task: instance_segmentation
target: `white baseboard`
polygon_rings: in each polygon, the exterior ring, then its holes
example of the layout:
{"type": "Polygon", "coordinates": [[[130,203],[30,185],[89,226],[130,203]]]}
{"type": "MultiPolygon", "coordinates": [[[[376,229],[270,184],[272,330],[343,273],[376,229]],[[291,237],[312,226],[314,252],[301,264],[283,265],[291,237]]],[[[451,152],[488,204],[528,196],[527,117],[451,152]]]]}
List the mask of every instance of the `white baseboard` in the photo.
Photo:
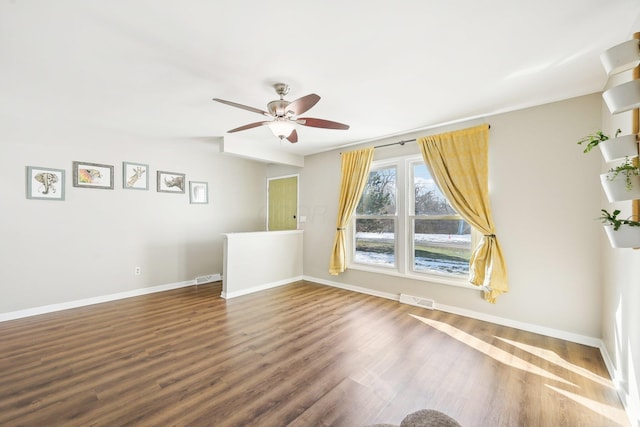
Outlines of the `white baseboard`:
{"type": "Polygon", "coordinates": [[[378,291],[353,285],[350,285],[342,283],[327,280],[309,276],[303,276],[303,280],[334,287],[370,295],[388,299],[392,300],[399,301],[399,294],[396,294],[378,291]]]}
{"type": "Polygon", "coordinates": [[[138,296],[190,286],[195,284],[195,280],[190,280],[181,282],[167,284],[144,288],[137,289],[129,291],[106,295],[60,303],[20,310],[12,312],[0,313],[0,322],[18,319],[26,317],[49,313],[96,304],[138,296]]]}
{"type": "Polygon", "coordinates": [[[581,344],[597,348],[600,346],[601,340],[598,338],[572,333],[567,331],[550,328],[538,325],[490,315],[487,314],[436,303],[436,309],[451,313],[484,321],[542,335],[561,339],[567,341],[581,344]]]}
{"type": "Polygon", "coordinates": [[[625,390],[622,383],[623,382],[603,342],[601,341],[599,349],[608,372],[611,379],[625,410],[631,426],[635,426],[640,427],[640,398],[634,401],[634,397],[630,396],[625,390]]]}
{"type": "MultiPolygon", "coordinates": [[[[528,323],[513,320],[452,306],[437,303],[436,300],[434,309],[501,325],[556,338],[589,346],[599,348],[602,341],[598,338],[591,337],[528,323]]],[[[395,294],[371,290],[371,289],[345,284],[308,276],[304,276],[304,280],[348,290],[398,301],[400,298],[400,294],[395,294]]]]}
{"type": "Polygon", "coordinates": [[[298,276],[269,283],[261,284],[250,288],[229,292],[225,288],[223,284],[223,291],[222,289],[221,297],[225,299],[229,299],[256,292],[273,288],[285,285],[294,282],[298,281],[303,280],[303,276],[298,276]]]}
{"type": "MultiPolygon", "coordinates": [[[[179,282],[161,285],[113,294],[20,310],[12,312],[0,313],[0,322],[90,305],[153,293],[194,285],[196,280],[179,282]]],[[[452,306],[443,305],[436,302],[434,308],[443,311],[493,323],[570,341],[598,348],[603,349],[602,343],[600,339],[527,323],[485,314],[452,306]]],[[[391,293],[377,291],[366,288],[304,275],[263,284],[246,289],[230,292],[223,289],[221,297],[228,299],[280,286],[301,280],[306,280],[317,283],[392,300],[399,301],[400,295],[391,293]]]]}

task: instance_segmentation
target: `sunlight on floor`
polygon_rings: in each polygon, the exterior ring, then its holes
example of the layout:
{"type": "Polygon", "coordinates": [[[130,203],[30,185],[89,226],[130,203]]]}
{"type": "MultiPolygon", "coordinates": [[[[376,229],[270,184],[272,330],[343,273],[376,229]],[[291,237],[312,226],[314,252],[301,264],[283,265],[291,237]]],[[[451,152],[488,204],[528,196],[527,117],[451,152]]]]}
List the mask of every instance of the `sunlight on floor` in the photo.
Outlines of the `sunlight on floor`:
{"type": "Polygon", "coordinates": [[[583,396],[546,384],[546,387],[582,405],[592,411],[597,413],[622,426],[628,426],[628,420],[625,412],[621,409],[589,399],[583,396]]]}
{"type": "Polygon", "coordinates": [[[445,333],[463,343],[506,365],[519,369],[556,381],[576,387],[576,385],[560,377],[537,366],[513,355],[497,347],[483,341],[456,328],[445,323],[411,314],[409,315],[440,331],[445,333]]]}
{"type": "Polygon", "coordinates": [[[570,371],[585,377],[592,381],[596,382],[603,386],[610,388],[614,388],[612,382],[608,379],[603,378],[586,369],[570,363],[565,360],[552,351],[529,345],[517,342],[504,338],[496,336],[496,338],[513,346],[521,349],[570,371]]]}
{"type": "MultiPolygon", "coordinates": [[[[446,323],[410,314],[414,318],[436,329],[500,362],[517,369],[521,369],[534,374],[578,388],[578,386],[550,372],[511,354],[446,323]]],[[[570,363],[551,351],[495,336],[502,341],[569,371],[584,377],[609,389],[614,389],[611,381],[601,377],[585,369],[570,363]]],[[[546,387],[574,401],[588,409],[622,426],[629,426],[627,415],[623,409],[590,399],[545,383],[546,387]]]]}

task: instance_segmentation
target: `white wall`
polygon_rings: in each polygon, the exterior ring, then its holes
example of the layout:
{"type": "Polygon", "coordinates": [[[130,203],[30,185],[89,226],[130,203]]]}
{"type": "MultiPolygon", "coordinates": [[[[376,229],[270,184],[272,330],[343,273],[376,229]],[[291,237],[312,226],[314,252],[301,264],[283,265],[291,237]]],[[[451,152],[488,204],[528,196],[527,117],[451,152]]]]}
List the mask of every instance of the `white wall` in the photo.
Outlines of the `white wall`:
{"type": "Polygon", "coordinates": [[[224,249],[224,276],[223,280],[222,297],[231,298],[285,284],[301,279],[303,274],[303,232],[299,230],[229,233],[225,234],[224,249]]]}
{"type": "MultiPolygon", "coordinates": [[[[601,241],[601,249],[604,262],[603,287],[603,313],[602,338],[614,370],[614,381],[622,392],[622,396],[629,413],[636,425],[640,426],[640,251],[629,249],[612,249],[603,233],[601,241]]],[[[632,120],[631,111],[612,116],[603,102],[602,111],[603,131],[612,136],[619,127],[623,135],[632,133],[632,120]]],[[[621,217],[627,218],[632,214],[631,202],[608,203],[606,197],[602,197],[601,206],[610,211],[617,209],[621,210],[621,217]]],[[[629,72],[610,80],[613,85],[630,78],[629,72]]],[[[602,163],[602,172],[621,162],[609,164],[602,163]]]]}
{"type": "MultiPolygon", "coordinates": [[[[497,234],[503,245],[510,277],[510,292],[500,297],[495,305],[484,302],[479,291],[353,270],[349,270],[337,277],[328,274],[328,263],[334,235],[340,174],[340,156],[337,150],[306,157],[301,177],[301,205],[308,207],[310,213],[303,227],[305,233],[304,276],[368,289],[374,292],[397,294],[401,292],[434,299],[436,303],[497,317],[553,329],[596,339],[600,337],[602,296],[600,250],[601,228],[595,219],[599,216],[601,193],[598,177],[600,166],[599,154],[584,155],[576,140],[600,127],[601,100],[599,93],[538,107],[487,117],[486,122],[490,123],[490,191],[497,234]]],[[[418,152],[414,143],[376,150],[376,158],[418,152]]],[[[461,128],[477,123],[463,124],[455,126],[461,128]]],[[[443,130],[436,129],[428,133],[437,133],[443,130]]]]}
{"type": "MultiPolygon", "coordinates": [[[[340,171],[340,154],[336,150],[307,157],[304,169],[271,166],[218,153],[216,143],[196,140],[168,140],[144,141],[112,134],[73,134],[52,136],[43,131],[12,132],[0,137],[0,167],[5,190],[0,216],[0,313],[193,279],[199,275],[222,272],[222,233],[265,230],[265,177],[300,172],[300,213],[308,220],[300,226],[305,230],[304,275],[394,294],[403,292],[435,299],[437,303],[596,338],[601,334],[600,252],[602,231],[597,221],[601,200],[598,177],[601,166],[598,155],[584,155],[574,141],[600,127],[602,102],[597,94],[486,118],[490,125],[490,184],[495,223],[507,257],[511,290],[494,305],[485,302],[478,291],[352,270],[337,277],[328,275],[328,263],[335,227],[340,171]],[[29,200],[25,199],[25,165],[48,166],[67,170],[67,196],[64,202],[29,200]],[[210,205],[189,205],[187,195],[165,194],[155,192],[155,170],[186,172],[187,179],[210,182],[210,205]],[[74,159],[116,165],[116,190],[102,190],[71,187],[71,163],[74,159]],[[149,192],[123,190],[120,177],[122,160],[148,163],[153,171],[149,192]],[[134,266],[142,266],[142,276],[133,276],[134,266]]],[[[418,151],[414,143],[399,147],[377,149],[376,158],[418,151]]]]}
{"type": "Polygon", "coordinates": [[[261,163],[222,154],[214,141],[162,139],[147,141],[106,131],[89,133],[74,129],[32,129],[27,124],[5,123],[0,121],[0,176],[3,188],[0,215],[0,313],[4,313],[190,280],[205,274],[222,273],[222,233],[264,230],[265,195],[264,184],[266,166],[261,163]],[[27,165],[65,169],[67,175],[66,201],[28,200],[25,196],[25,169],[27,165]],[[186,180],[209,182],[209,205],[189,205],[188,194],[156,193],[156,170],[186,173],[186,180]],[[72,187],[71,164],[74,160],[115,165],[115,190],[103,190],[72,187]],[[151,170],[149,191],[122,190],[122,160],[149,164],[151,170]],[[141,276],[133,275],[136,265],[142,268],[141,276]]]}

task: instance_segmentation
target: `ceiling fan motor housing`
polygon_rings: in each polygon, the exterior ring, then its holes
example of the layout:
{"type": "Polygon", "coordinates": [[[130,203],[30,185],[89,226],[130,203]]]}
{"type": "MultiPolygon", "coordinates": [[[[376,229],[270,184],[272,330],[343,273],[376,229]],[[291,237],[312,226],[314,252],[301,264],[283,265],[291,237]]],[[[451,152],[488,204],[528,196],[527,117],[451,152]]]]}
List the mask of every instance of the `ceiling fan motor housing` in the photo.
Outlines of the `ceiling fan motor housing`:
{"type": "Polygon", "coordinates": [[[287,107],[290,103],[290,102],[282,99],[280,100],[275,100],[268,103],[267,106],[269,113],[277,117],[282,117],[291,116],[293,112],[287,112],[287,107]]]}

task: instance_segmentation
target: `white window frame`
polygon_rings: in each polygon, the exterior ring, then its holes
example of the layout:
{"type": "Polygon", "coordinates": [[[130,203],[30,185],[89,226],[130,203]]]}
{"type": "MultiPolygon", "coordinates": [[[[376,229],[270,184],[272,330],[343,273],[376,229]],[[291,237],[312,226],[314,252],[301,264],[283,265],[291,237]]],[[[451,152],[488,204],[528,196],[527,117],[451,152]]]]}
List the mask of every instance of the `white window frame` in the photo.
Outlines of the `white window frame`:
{"type": "MultiPolygon", "coordinates": [[[[350,269],[377,273],[391,276],[407,278],[429,282],[478,289],[468,282],[468,276],[449,275],[444,273],[413,271],[414,242],[413,233],[413,218],[421,218],[412,214],[412,209],[414,205],[413,170],[413,163],[423,162],[422,155],[411,155],[375,161],[371,164],[371,171],[392,166],[396,166],[396,219],[395,223],[396,229],[395,236],[396,242],[395,267],[374,265],[355,262],[355,231],[356,213],[350,223],[348,229],[350,237],[348,251],[348,268],[350,269]]],[[[476,246],[480,235],[476,230],[472,228],[472,249],[476,246]]],[[[459,216],[451,216],[452,219],[459,219],[459,216]]],[[[366,218],[366,216],[358,216],[358,218],[366,218]]]]}
{"type": "Polygon", "coordinates": [[[396,198],[395,202],[396,206],[396,211],[394,215],[358,215],[354,213],[353,218],[350,222],[348,230],[352,238],[349,252],[350,256],[348,258],[351,264],[359,267],[352,267],[360,269],[372,267],[376,270],[381,270],[389,272],[398,270],[404,262],[404,258],[400,256],[402,246],[404,242],[401,231],[404,228],[399,225],[400,217],[398,214],[403,204],[399,199],[401,194],[399,183],[400,170],[396,161],[381,161],[373,162],[370,169],[370,172],[381,169],[386,169],[392,167],[396,168],[396,190],[395,192],[396,198]],[[354,258],[356,245],[355,228],[356,219],[394,219],[394,240],[395,250],[394,257],[396,266],[365,264],[356,262],[354,258]]]}

